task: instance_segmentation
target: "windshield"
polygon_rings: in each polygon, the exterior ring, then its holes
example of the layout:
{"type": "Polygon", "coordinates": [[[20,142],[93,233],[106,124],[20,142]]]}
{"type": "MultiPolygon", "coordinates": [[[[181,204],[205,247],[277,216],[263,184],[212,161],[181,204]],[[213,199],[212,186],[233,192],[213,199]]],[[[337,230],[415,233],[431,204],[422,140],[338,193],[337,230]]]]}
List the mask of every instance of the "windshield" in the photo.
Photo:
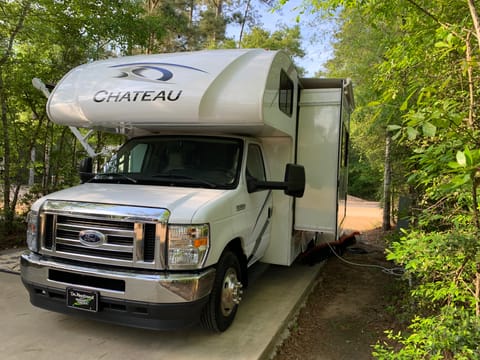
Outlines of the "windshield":
{"type": "Polygon", "coordinates": [[[133,139],[126,143],[111,159],[104,168],[104,172],[95,176],[92,182],[107,182],[139,184],[156,184],[178,186],[188,186],[226,189],[235,187],[238,181],[240,162],[240,156],[242,152],[242,140],[216,137],[178,136],[160,136],[133,139]]]}

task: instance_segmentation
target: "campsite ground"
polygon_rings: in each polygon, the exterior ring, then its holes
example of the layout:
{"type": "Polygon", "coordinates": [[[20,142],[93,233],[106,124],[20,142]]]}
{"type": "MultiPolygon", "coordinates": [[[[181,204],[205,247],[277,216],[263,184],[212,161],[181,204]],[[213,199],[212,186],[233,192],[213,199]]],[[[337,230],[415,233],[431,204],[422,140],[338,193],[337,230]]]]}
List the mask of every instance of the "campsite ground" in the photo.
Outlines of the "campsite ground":
{"type": "Polygon", "coordinates": [[[317,283],[295,321],[290,326],[288,336],[278,348],[274,360],[312,359],[323,360],[372,359],[372,345],[386,338],[384,330],[398,328],[398,323],[395,314],[399,293],[399,279],[382,271],[382,267],[390,269],[393,265],[385,260],[384,247],[384,234],[379,228],[381,221],[381,210],[376,203],[372,203],[352,198],[347,207],[347,228],[360,231],[356,244],[345,248],[341,260],[331,253],[319,275],[317,283]]]}

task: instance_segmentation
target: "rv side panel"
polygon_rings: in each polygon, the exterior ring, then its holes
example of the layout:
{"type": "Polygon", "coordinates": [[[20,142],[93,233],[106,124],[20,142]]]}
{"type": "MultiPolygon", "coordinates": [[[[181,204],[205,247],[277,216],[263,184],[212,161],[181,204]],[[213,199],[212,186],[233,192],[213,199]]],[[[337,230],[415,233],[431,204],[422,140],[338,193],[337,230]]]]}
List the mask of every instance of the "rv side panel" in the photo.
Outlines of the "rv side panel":
{"type": "Polygon", "coordinates": [[[297,162],[305,166],[306,172],[306,188],[303,198],[296,199],[295,220],[295,230],[301,230],[314,231],[332,235],[334,239],[337,231],[337,219],[338,203],[337,205],[340,154],[341,134],[341,113],[342,87],[338,88],[318,89],[302,89],[300,96],[300,105],[297,154],[297,162]]]}

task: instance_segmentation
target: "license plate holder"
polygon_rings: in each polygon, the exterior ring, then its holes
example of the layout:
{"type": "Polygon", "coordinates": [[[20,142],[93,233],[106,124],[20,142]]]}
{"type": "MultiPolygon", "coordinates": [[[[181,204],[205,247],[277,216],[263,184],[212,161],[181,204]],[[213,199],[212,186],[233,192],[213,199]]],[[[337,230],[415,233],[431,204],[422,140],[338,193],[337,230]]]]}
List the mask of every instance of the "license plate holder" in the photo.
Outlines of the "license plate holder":
{"type": "Polygon", "coordinates": [[[94,312],[98,312],[99,297],[99,293],[95,291],[91,291],[73,288],[67,288],[67,294],[66,298],[67,306],[73,308],[86,311],[94,312]]]}

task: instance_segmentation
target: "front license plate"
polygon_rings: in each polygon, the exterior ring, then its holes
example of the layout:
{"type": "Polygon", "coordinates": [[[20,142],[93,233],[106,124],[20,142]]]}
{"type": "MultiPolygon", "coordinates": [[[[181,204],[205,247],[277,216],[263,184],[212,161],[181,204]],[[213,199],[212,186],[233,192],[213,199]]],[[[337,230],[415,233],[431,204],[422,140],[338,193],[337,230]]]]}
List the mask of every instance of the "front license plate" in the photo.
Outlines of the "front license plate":
{"type": "Polygon", "coordinates": [[[88,311],[97,312],[98,310],[98,302],[99,296],[98,292],[81,290],[73,288],[67,288],[67,306],[74,308],[88,311]]]}

